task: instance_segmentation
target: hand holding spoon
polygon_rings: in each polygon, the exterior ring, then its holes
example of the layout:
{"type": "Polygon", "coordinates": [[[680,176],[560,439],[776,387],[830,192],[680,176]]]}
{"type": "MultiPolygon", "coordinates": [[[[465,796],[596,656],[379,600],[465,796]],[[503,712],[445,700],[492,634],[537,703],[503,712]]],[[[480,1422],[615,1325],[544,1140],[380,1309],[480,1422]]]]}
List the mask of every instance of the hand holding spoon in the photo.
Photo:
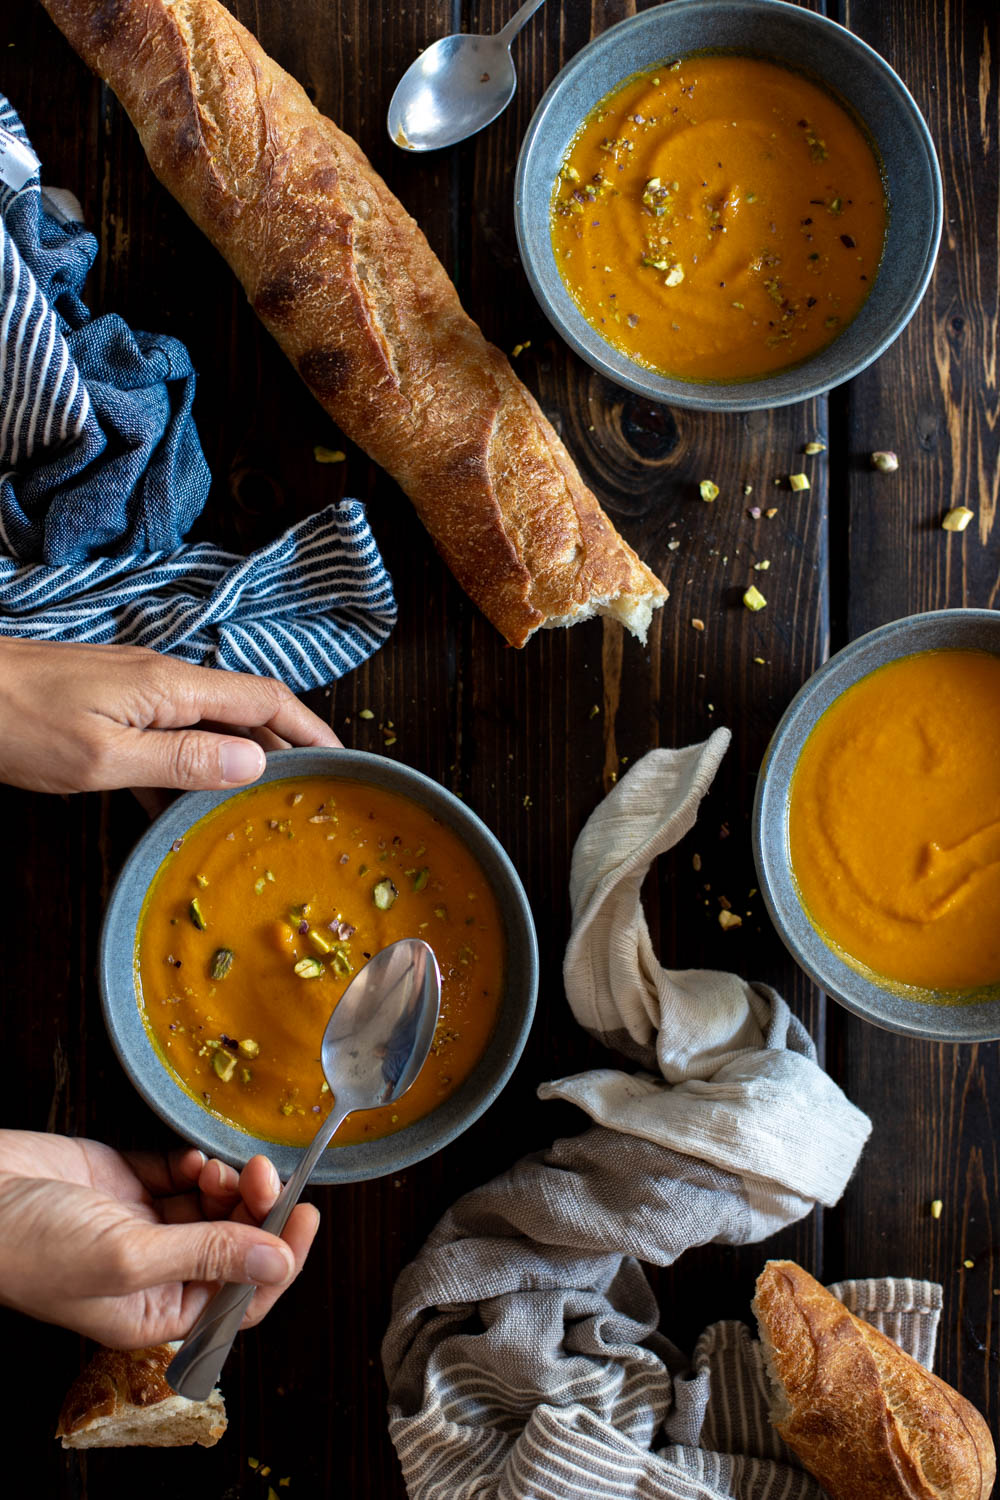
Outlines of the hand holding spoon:
{"type": "Polygon", "coordinates": [[[505,110],[516,90],[517,78],[509,46],[544,0],[527,0],[498,34],[489,36],[455,34],[432,43],[410,66],[395,89],[388,111],[388,131],[394,143],[407,150],[426,151],[452,145],[481,130],[505,110]]]}
{"type": "MultiPolygon", "coordinates": [[[[325,1029],[321,1049],[323,1071],[333,1096],[332,1108],[261,1227],[277,1236],[284,1227],[322,1153],[348,1114],[396,1101],[414,1081],[428,1055],[437,1024],[440,1001],[440,972],[432,949],[420,939],[402,939],[376,954],[346,988],[325,1029]]],[[[229,1283],[216,1291],[166,1370],[167,1381],[179,1395],[203,1401],[211,1393],[257,1287],[229,1283]]]]}

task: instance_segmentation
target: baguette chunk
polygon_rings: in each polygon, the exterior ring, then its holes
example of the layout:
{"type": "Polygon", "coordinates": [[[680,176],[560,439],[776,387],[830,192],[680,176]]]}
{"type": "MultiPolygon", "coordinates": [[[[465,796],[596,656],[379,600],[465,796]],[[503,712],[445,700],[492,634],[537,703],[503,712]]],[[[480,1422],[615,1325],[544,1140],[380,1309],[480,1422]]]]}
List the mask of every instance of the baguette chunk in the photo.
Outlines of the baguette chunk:
{"type": "Polygon", "coordinates": [[[868,1323],[854,1315],[797,1264],[789,1261],[770,1261],[759,1278],[753,1306],[773,1387],[772,1420],[776,1430],[834,1500],[989,1500],[996,1473],[995,1449],[987,1424],[971,1404],[868,1323]]]}
{"type": "Polygon", "coordinates": [[[217,1389],[203,1402],[178,1396],[167,1383],[165,1373],[180,1343],[175,1342],[132,1351],[100,1349],[71,1386],[63,1403],[56,1434],[65,1449],[137,1446],[168,1447],[190,1445],[215,1446],[228,1425],[223,1398],[217,1389]]]}
{"type": "Polygon", "coordinates": [[[456,290],[418,227],[351,139],[318,112],[298,83],[280,68],[217,0],[43,0],[48,12],[83,58],[115,92],[138,130],[153,171],[228,261],[261,319],[329,414],[406,492],[456,579],[513,646],[520,646],[541,626],[566,625],[596,614],[613,615],[644,640],[653,611],[668,593],[615,530],[530,393],[460,305],[456,290]]]}

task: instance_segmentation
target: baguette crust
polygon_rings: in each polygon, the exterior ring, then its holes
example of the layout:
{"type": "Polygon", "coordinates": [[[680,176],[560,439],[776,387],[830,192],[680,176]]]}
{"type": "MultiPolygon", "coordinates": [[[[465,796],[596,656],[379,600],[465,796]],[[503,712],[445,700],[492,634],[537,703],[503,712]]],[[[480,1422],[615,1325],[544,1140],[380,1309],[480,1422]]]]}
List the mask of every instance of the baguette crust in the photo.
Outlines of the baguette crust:
{"type": "Polygon", "coordinates": [[[153,170],[232,266],[254,308],[326,410],[403,487],[459,583],[513,645],[522,646],[537,627],[610,612],[643,638],[652,612],[668,592],[617,533],[528,391],[462,308],[454,287],[419,229],[352,140],[316,110],[298,83],[280,68],[217,0],[42,0],[81,57],[112,87],[138,130],[153,170]]]}
{"type": "Polygon", "coordinates": [[[217,1389],[204,1403],[179,1397],[168,1384],[164,1374],[180,1344],[172,1343],[131,1351],[100,1349],[70,1387],[63,1404],[56,1433],[64,1448],[198,1445],[213,1447],[228,1427],[224,1404],[217,1389]]]}
{"type": "Polygon", "coordinates": [[[789,1261],[770,1261],[759,1278],[754,1305],[771,1377],[777,1388],[772,1418],[777,1431],[835,1500],[989,1500],[997,1470],[993,1442],[985,1421],[971,1404],[868,1323],[854,1315],[798,1265],[789,1261]]]}

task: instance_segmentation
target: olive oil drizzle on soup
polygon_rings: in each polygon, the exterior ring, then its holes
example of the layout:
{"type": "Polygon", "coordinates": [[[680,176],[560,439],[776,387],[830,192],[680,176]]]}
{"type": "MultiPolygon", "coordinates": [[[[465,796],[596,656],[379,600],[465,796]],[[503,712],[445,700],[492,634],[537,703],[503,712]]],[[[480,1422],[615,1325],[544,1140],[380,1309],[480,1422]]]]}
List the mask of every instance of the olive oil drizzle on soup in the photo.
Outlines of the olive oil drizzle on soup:
{"type": "Polygon", "coordinates": [[[872,287],[884,249],[888,209],[879,163],[866,135],[841,103],[810,79],[770,61],[727,54],[703,54],[664,63],[629,79],[599,105],[574,138],[555,184],[551,218],[553,250],[562,278],[584,317],[611,345],[644,367],[679,378],[719,382],[760,377],[799,363],[830,343],[856,316],[872,287]]]}
{"type": "Polygon", "coordinates": [[[431,1112],[465,1080],[488,1045],[502,993],[504,956],[500,910],[480,868],[459,837],[414,803],[393,793],[344,780],[302,778],[265,784],[232,799],[201,821],[168,853],[146,899],[137,937],[139,1000],[146,1027],[165,1063],[203,1106],[236,1126],[276,1143],[306,1145],[332,1104],[320,1064],[320,1043],[327,1021],[351,977],[374,953],[405,936],[424,938],[434,950],[442,973],[441,1016],[430,1057],[409,1092],[395,1104],[349,1117],[336,1136],[337,1146],[391,1134],[431,1112]]]}

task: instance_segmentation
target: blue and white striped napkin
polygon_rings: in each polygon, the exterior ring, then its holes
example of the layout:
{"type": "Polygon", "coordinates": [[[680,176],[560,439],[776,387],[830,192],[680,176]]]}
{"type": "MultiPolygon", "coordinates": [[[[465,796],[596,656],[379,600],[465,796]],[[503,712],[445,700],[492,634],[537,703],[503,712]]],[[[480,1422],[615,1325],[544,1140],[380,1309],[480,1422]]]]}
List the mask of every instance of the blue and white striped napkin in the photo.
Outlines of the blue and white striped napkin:
{"type": "Polygon", "coordinates": [[[205,504],[211,480],[191,414],[196,377],[185,347],[172,337],[133,331],[115,314],[92,320],[79,294],[98,249],[71,194],[41,189],[38,162],[15,110],[0,93],[0,634],[55,640],[141,644],[201,664],[276,676],[299,690],[326,684],[356,667],[384,643],[397,617],[393,591],[360,502],[344,501],[290,528],[274,542],[244,559],[208,543],[187,544],[183,539],[205,504]]]}

